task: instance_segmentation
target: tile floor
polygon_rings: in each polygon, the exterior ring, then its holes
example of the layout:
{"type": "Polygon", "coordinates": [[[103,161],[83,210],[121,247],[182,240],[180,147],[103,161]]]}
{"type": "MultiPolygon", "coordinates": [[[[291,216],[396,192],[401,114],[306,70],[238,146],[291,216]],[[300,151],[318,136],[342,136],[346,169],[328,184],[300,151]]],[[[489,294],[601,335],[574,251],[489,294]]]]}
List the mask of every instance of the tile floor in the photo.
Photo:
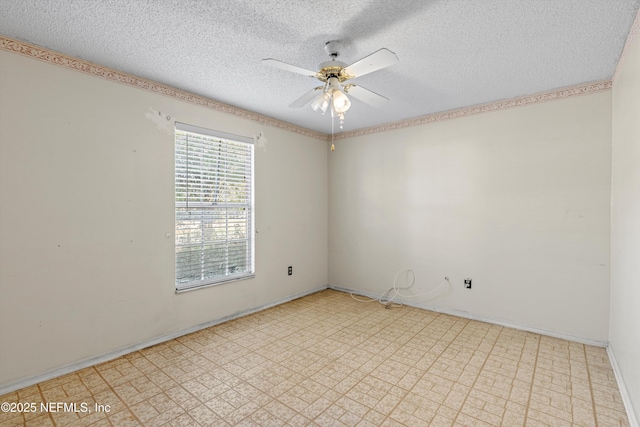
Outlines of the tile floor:
{"type": "Polygon", "coordinates": [[[363,304],[340,292],[328,290],[204,330],[0,397],[0,402],[84,402],[92,412],[39,412],[24,414],[0,413],[0,426],[242,426],[555,426],[624,426],[629,424],[605,349],[409,307],[386,309],[378,303],[363,304]],[[94,403],[110,406],[110,412],[94,412],[94,403]]]}

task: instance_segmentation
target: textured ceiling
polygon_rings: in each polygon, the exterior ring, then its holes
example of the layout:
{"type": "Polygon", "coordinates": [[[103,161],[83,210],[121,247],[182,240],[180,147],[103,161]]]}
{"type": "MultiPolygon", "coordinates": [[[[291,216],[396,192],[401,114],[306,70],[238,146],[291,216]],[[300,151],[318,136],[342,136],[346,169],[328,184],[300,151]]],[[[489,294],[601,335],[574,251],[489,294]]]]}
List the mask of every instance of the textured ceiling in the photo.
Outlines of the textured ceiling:
{"type": "Polygon", "coordinates": [[[331,118],[312,111],[309,106],[294,110],[287,105],[318,84],[314,79],[260,64],[263,58],[273,58],[314,71],[319,63],[329,59],[323,49],[325,42],[338,39],[345,45],[338,59],[349,64],[383,47],[395,52],[400,61],[393,66],[355,79],[355,83],[391,99],[377,110],[354,99],[345,119],[344,130],[349,131],[444,111],[612,78],[639,5],[640,0],[353,0],[349,1],[235,0],[0,0],[0,34],[192,92],[215,100],[324,133],[331,133],[331,118]]]}

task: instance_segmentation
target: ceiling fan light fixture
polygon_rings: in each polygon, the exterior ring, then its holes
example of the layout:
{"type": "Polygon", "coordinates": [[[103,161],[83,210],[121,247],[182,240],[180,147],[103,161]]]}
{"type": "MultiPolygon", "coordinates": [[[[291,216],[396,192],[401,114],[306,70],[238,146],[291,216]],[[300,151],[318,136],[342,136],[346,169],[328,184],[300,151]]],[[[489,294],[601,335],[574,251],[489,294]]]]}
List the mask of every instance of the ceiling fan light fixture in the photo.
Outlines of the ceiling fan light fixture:
{"type": "Polygon", "coordinates": [[[349,99],[343,92],[339,90],[334,90],[332,96],[332,107],[335,112],[339,114],[345,113],[350,107],[351,103],[349,99]]]}
{"type": "Polygon", "coordinates": [[[338,78],[334,77],[330,77],[327,82],[329,87],[328,91],[331,95],[331,103],[333,111],[337,114],[342,114],[346,112],[350,107],[351,103],[348,97],[342,92],[340,84],[338,78]]]}
{"type": "Polygon", "coordinates": [[[323,92],[322,95],[321,95],[312,102],[311,107],[314,111],[319,112],[324,115],[329,107],[329,103],[331,99],[331,95],[327,92],[323,92]]]}
{"type": "MultiPolygon", "coordinates": [[[[316,71],[310,70],[270,58],[264,59],[262,63],[270,66],[314,78],[324,83],[324,87],[317,87],[306,93],[289,106],[293,108],[299,108],[313,100],[311,106],[314,111],[324,114],[330,109],[331,116],[340,118],[340,128],[343,128],[345,112],[351,107],[350,95],[371,106],[378,107],[388,99],[362,87],[351,84],[347,84],[343,87],[345,81],[388,67],[398,62],[397,56],[385,47],[349,65],[337,60],[342,45],[339,41],[333,40],[325,43],[325,50],[331,59],[321,63],[316,71]],[[322,94],[318,97],[316,90],[322,90],[322,94]]],[[[333,132],[333,118],[332,120],[332,134],[333,132]]]]}

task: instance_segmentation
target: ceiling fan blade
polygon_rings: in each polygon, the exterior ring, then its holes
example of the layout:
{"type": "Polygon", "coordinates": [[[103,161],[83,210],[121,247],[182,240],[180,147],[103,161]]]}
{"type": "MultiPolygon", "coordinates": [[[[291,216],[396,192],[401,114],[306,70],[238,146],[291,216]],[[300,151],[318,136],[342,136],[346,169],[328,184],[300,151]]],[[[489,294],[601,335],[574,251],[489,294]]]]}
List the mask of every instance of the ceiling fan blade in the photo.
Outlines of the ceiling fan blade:
{"type": "Polygon", "coordinates": [[[317,73],[314,71],[308,70],[300,67],[285,63],[281,61],[270,58],[266,59],[262,59],[262,64],[281,69],[287,71],[308,76],[311,77],[315,77],[317,73]]]}
{"type": "Polygon", "coordinates": [[[387,98],[360,86],[350,84],[345,87],[345,92],[350,95],[359,100],[373,107],[378,108],[385,104],[389,100],[387,98]]]}
{"type": "Polygon", "coordinates": [[[324,87],[320,86],[309,91],[304,94],[299,98],[291,103],[288,107],[295,108],[301,108],[312,100],[320,95],[323,88],[324,87]]]}
{"type": "Polygon", "coordinates": [[[375,52],[344,68],[343,72],[347,74],[351,78],[358,77],[392,65],[399,61],[396,54],[385,48],[383,48],[375,52]]]}

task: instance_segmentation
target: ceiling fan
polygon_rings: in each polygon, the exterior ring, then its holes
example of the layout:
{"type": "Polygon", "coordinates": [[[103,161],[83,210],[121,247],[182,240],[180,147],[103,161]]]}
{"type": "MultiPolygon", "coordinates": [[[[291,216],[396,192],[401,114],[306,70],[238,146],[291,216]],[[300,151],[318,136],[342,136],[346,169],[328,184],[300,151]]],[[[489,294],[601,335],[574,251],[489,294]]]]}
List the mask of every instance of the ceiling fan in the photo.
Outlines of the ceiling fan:
{"type": "Polygon", "coordinates": [[[337,60],[341,46],[341,42],[333,40],[326,43],[324,48],[331,60],[319,64],[318,71],[309,70],[270,58],[261,60],[263,64],[277,68],[315,78],[325,84],[314,88],[293,102],[288,106],[299,109],[311,101],[312,110],[325,114],[327,110],[331,111],[332,116],[337,115],[340,119],[340,127],[342,128],[345,112],[352,106],[347,94],[373,107],[379,107],[388,101],[387,98],[358,85],[344,82],[390,66],[398,62],[397,56],[387,48],[383,48],[349,65],[337,60]]]}

